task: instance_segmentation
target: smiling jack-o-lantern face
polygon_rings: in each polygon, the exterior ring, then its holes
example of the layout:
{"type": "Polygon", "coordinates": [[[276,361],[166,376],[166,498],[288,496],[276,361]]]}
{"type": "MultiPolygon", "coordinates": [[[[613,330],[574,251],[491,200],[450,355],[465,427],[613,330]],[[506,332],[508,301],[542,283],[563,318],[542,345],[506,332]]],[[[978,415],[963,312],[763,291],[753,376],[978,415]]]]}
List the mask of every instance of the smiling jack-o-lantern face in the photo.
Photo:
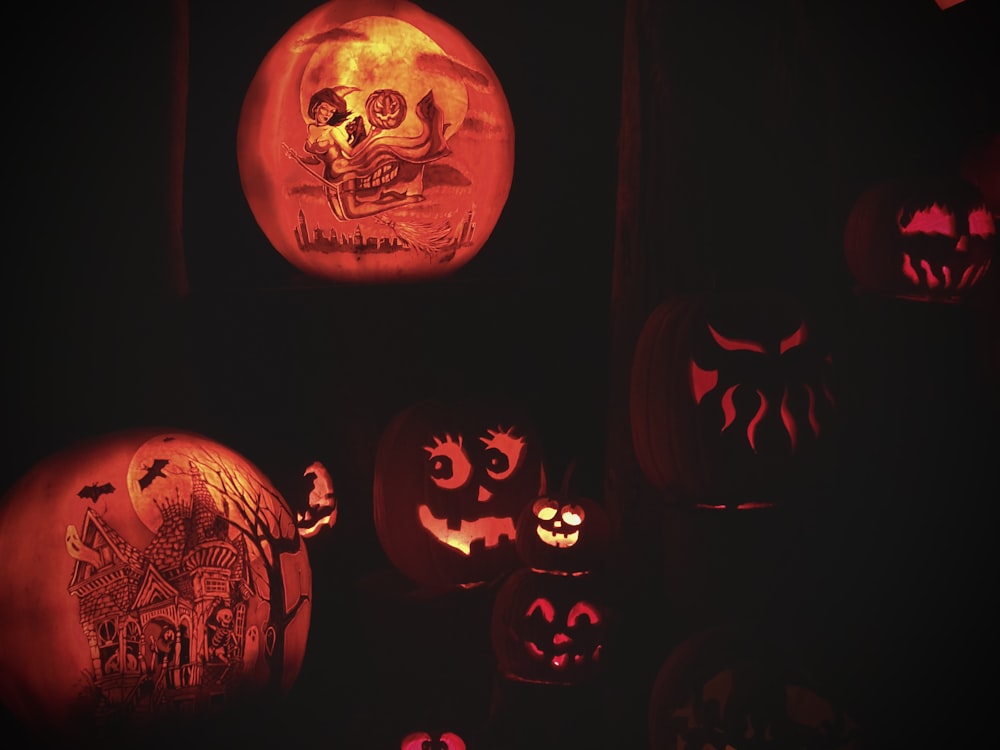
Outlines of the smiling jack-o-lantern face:
{"type": "Polygon", "coordinates": [[[318,6],[288,29],[263,60],[245,96],[239,123],[237,151],[242,187],[255,219],[273,246],[290,262],[307,273],[340,282],[409,282],[442,277],[465,265],[480,251],[498,220],[513,181],[514,123],[501,85],[487,61],[458,30],[407,0],[363,0],[349,3],[330,1],[318,6]]]}
{"type": "Polygon", "coordinates": [[[958,178],[887,181],[871,186],[859,196],[850,214],[845,232],[845,255],[849,269],[861,290],[890,297],[920,301],[955,303],[971,295],[981,285],[991,265],[997,242],[995,222],[981,191],[974,185],[958,178]]]}
{"type": "Polygon", "coordinates": [[[383,549],[396,567],[413,580],[426,585],[471,585],[496,578],[519,564],[515,546],[516,522],[523,508],[537,496],[544,482],[541,449],[534,429],[524,414],[514,406],[484,399],[450,403],[434,402],[419,403],[400,413],[384,431],[376,456],[374,495],[375,524],[383,549]]]}
{"type": "Polygon", "coordinates": [[[678,298],[664,302],[650,314],[638,340],[633,365],[630,402],[633,443],[639,464],[648,480],[687,503],[709,507],[745,508],[770,507],[811,479],[829,457],[829,437],[835,402],[830,382],[832,359],[801,305],[786,296],[753,294],[678,298]]]}
{"type": "Polygon", "coordinates": [[[535,683],[568,685],[586,682],[598,676],[603,668],[605,642],[608,634],[608,608],[601,584],[590,576],[572,577],[522,569],[511,574],[498,591],[494,603],[492,623],[492,642],[500,673],[509,679],[535,683]]]}
{"type": "Polygon", "coordinates": [[[538,498],[522,511],[518,520],[516,544],[519,555],[526,565],[538,570],[571,574],[589,572],[605,560],[611,537],[610,518],[602,506],[590,498],[549,493],[538,498]]]}

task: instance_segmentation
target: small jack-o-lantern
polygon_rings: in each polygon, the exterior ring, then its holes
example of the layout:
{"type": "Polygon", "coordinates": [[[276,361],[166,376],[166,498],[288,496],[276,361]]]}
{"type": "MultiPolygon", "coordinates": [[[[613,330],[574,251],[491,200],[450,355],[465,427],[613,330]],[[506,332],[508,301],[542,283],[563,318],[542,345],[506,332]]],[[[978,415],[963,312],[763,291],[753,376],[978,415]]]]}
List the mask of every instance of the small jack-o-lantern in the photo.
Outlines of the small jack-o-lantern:
{"type": "Polygon", "coordinates": [[[0,539],[7,564],[0,580],[0,699],[16,718],[39,730],[84,735],[86,728],[172,727],[180,714],[194,718],[290,690],[302,666],[311,613],[311,571],[304,542],[297,531],[293,511],[261,471],[233,450],[203,436],[181,431],[134,429],[83,441],[38,463],[7,492],[0,508],[0,539]]]}
{"type": "Polygon", "coordinates": [[[830,456],[834,400],[832,384],[832,356],[802,305],[789,296],[751,292],[743,294],[690,296],[667,299],[653,310],[640,333],[635,352],[630,389],[630,418],[635,456],[646,478],[673,501],[712,508],[767,508],[798,494],[803,485],[814,481],[830,456]]]}
{"type": "Polygon", "coordinates": [[[592,681],[604,672],[605,646],[609,630],[609,607],[602,580],[593,576],[566,576],[522,568],[511,573],[498,590],[495,598],[491,624],[491,639],[499,674],[509,680],[552,685],[576,685],[592,681]]]}
{"type": "Polygon", "coordinates": [[[679,645],[660,666],[651,691],[649,709],[649,735],[651,750],[673,750],[678,747],[693,748],[829,748],[833,750],[854,750],[863,746],[861,731],[852,717],[790,658],[761,636],[725,627],[694,634],[679,645]]]}
{"type": "Polygon", "coordinates": [[[520,557],[527,566],[540,571],[564,573],[569,575],[589,573],[605,563],[611,542],[611,520],[603,506],[592,499],[570,493],[568,471],[561,490],[557,493],[543,493],[522,511],[517,524],[516,546],[520,557]]]}
{"type": "Polygon", "coordinates": [[[428,587],[470,586],[492,581],[521,565],[515,546],[517,520],[522,510],[535,499],[546,482],[538,434],[525,413],[514,404],[485,396],[450,401],[431,400],[412,405],[395,416],[380,437],[375,460],[374,493],[374,522],[383,550],[396,568],[411,580],[428,587]]]}
{"type": "Polygon", "coordinates": [[[990,267],[997,243],[994,217],[980,189],[968,181],[955,177],[886,180],[871,186],[860,194],[851,211],[845,228],[844,247],[847,265],[860,291],[887,297],[927,302],[959,302],[971,296],[981,284],[990,267]]]}
{"type": "Polygon", "coordinates": [[[466,744],[459,734],[449,731],[432,734],[425,731],[417,731],[409,734],[402,739],[401,750],[466,750],[466,744]]]}
{"type": "Polygon", "coordinates": [[[476,48],[456,29],[407,0],[364,0],[350,3],[325,2],[290,27],[263,60],[246,94],[239,122],[237,150],[242,187],[255,218],[272,245],[291,263],[308,274],[340,282],[409,282],[444,276],[467,264],[488,240],[507,199],[513,175],[514,131],[507,100],[493,70],[476,48]]]}

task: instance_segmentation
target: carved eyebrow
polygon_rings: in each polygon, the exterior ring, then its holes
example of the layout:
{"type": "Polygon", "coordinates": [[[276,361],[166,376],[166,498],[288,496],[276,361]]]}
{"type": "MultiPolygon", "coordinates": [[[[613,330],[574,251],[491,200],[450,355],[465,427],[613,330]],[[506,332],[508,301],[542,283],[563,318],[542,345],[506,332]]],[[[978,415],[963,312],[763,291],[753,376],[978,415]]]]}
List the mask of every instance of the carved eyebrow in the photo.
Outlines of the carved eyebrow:
{"type": "Polygon", "coordinates": [[[790,349],[799,346],[805,342],[807,338],[808,332],[806,325],[803,321],[797,330],[789,336],[781,340],[779,350],[782,355],[790,349]]]}
{"type": "Polygon", "coordinates": [[[956,223],[954,214],[946,207],[941,207],[935,203],[925,208],[913,212],[912,216],[904,221],[904,211],[900,212],[897,221],[901,233],[905,235],[916,234],[939,234],[954,237],[956,233],[956,223]]]}
{"type": "Polygon", "coordinates": [[[739,350],[752,351],[760,353],[764,353],[764,349],[762,345],[752,341],[740,339],[733,339],[726,337],[719,333],[709,324],[708,327],[713,337],[719,346],[728,351],[737,351],[739,350]]]}
{"type": "Polygon", "coordinates": [[[553,605],[546,598],[538,597],[531,604],[525,612],[525,617],[530,617],[535,611],[540,609],[545,620],[550,623],[554,621],[555,613],[553,605]]]}

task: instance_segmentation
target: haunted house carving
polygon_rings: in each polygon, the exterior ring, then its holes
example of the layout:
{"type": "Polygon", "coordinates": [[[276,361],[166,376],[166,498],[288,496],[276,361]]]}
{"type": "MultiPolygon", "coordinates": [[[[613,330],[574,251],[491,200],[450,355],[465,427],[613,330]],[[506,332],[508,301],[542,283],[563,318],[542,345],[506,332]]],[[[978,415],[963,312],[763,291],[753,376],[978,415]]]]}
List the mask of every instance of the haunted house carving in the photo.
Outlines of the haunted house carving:
{"type": "Polygon", "coordinates": [[[255,597],[244,538],[227,522],[225,505],[219,512],[198,469],[191,464],[192,490],[189,499],[178,495],[154,500],[163,520],[161,525],[144,550],[133,546],[91,509],[87,509],[80,537],[84,554],[77,555],[68,591],[79,598],[80,624],[90,646],[91,672],[100,715],[131,712],[176,711],[200,711],[224,704],[227,684],[242,676],[244,657],[255,656],[247,651],[247,643],[257,646],[256,628],[246,629],[247,610],[255,597]]]}

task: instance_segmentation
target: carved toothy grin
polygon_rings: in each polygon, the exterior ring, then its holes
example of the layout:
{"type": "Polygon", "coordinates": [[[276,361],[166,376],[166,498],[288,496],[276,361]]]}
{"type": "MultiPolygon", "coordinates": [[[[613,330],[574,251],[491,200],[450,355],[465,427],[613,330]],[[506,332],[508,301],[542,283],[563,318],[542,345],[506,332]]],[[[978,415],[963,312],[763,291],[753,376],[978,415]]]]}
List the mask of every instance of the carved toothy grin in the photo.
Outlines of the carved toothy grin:
{"type": "Polygon", "coordinates": [[[573,546],[578,540],[579,530],[574,530],[567,532],[557,532],[549,530],[539,526],[537,529],[537,534],[541,541],[548,545],[560,548],[573,546]]]}
{"type": "Polygon", "coordinates": [[[973,286],[979,282],[990,267],[991,258],[981,263],[971,263],[959,274],[954,273],[951,268],[945,265],[933,266],[925,259],[918,260],[919,272],[914,265],[914,260],[908,253],[902,253],[902,272],[914,285],[938,293],[945,292],[960,293],[963,289],[973,286]]]}
{"type": "Polygon", "coordinates": [[[486,548],[496,548],[504,538],[509,542],[515,539],[515,527],[512,518],[494,517],[486,517],[473,521],[462,521],[457,529],[450,528],[447,519],[435,517],[427,505],[420,505],[418,511],[419,519],[422,526],[440,542],[459,551],[464,555],[469,556],[472,543],[482,541],[486,548]]]}

